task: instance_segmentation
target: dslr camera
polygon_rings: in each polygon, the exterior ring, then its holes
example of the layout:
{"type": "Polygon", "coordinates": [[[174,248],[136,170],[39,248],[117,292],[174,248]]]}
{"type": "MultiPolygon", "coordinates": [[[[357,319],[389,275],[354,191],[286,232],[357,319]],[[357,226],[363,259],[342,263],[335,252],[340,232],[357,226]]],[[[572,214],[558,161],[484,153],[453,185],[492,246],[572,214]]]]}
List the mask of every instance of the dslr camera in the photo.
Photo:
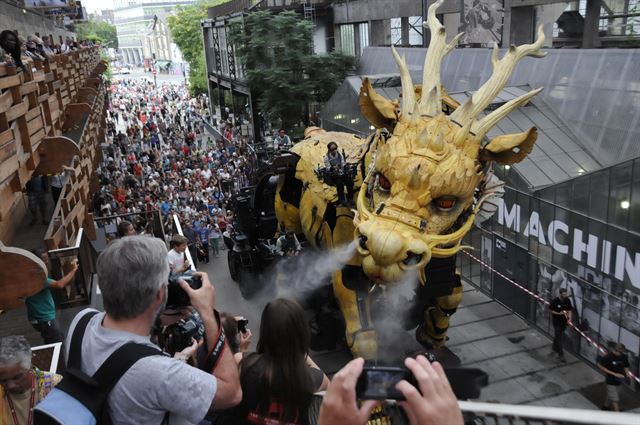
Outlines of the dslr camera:
{"type": "Polygon", "coordinates": [[[171,272],[168,279],[167,302],[166,307],[172,309],[178,309],[191,305],[188,294],[180,287],[179,280],[183,280],[193,289],[198,289],[202,287],[202,280],[199,276],[195,275],[190,271],[182,273],[171,272]]]}
{"type": "Polygon", "coordinates": [[[194,340],[199,341],[204,337],[204,325],[198,313],[193,311],[177,316],[159,317],[152,331],[153,335],[157,338],[157,344],[166,352],[172,355],[190,346],[194,340]]]}

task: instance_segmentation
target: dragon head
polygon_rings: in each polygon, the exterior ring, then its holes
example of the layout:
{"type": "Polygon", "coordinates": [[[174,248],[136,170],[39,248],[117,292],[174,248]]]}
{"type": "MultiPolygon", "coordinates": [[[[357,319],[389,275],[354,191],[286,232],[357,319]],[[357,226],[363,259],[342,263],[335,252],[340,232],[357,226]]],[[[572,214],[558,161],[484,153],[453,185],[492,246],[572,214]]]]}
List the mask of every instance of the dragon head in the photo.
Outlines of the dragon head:
{"type": "Polygon", "coordinates": [[[443,112],[443,98],[447,98],[440,84],[440,67],[443,59],[457,44],[460,34],[447,43],[445,30],[436,17],[436,9],[442,4],[441,0],[430,6],[425,26],[431,29],[431,41],[425,61],[422,86],[414,86],[405,59],[392,50],[400,71],[402,84],[402,103],[388,100],[376,93],[368,80],[364,79],[360,95],[361,110],[375,126],[393,129],[389,138],[379,137],[372,148],[366,178],[358,195],[355,237],[365,274],[375,282],[387,284],[399,282],[407,270],[419,270],[420,282],[425,283],[424,266],[434,257],[448,257],[460,250],[461,240],[470,229],[486,197],[483,192],[492,161],[508,164],[519,162],[530,152],[537,136],[535,127],[523,133],[499,136],[484,144],[485,134],[502,118],[540,92],[542,88],[536,89],[510,101],[484,116],[480,115],[506,84],[518,61],[526,56],[541,57],[545,55],[540,49],[544,41],[542,28],[538,28],[538,39],[532,44],[512,48],[499,60],[497,46],[492,53],[493,73],[487,82],[464,103],[448,115],[443,112]]]}

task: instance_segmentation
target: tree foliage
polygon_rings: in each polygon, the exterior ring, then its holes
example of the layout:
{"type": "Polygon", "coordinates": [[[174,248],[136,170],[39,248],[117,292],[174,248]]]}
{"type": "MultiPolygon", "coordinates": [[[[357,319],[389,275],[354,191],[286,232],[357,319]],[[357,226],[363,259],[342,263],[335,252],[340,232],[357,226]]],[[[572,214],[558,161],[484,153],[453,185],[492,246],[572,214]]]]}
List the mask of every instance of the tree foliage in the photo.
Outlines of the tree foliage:
{"type": "Polygon", "coordinates": [[[189,79],[191,94],[207,93],[206,74],[201,23],[202,20],[207,18],[207,8],[223,3],[229,0],[201,0],[189,5],[176,7],[176,13],[168,17],[167,20],[172,38],[180,50],[185,61],[189,64],[190,72],[189,79]]]}
{"type": "Polygon", "coordinates": [[[104,21],[97,21],[91,16],[87,22],[86,22],[75,25],[76,34],[78,39],[83,40],[92,40],[101,42],[105,47],[117,49],[118,47],[118,43],[116,27],[104,21]]]}
{"type": "Polygon", "coordinates": [[[282,119],[283,126],[287,127],[301,120],[307,123],[306,107],[311,102],[324,102],[331,96],[355,64],[355,58],[339,53],[333,53],[325,55],[314,55],[312,47],[313,33],[312,23],[299,17],[295,12],[290,11],[274,14],[267,11],[256,11],[246,15],[243,24],[239,22],[232,26],[230,36],[239,60],[244,68],[248,84],[257,97],[259,109],[271,119],[282,119]]]}

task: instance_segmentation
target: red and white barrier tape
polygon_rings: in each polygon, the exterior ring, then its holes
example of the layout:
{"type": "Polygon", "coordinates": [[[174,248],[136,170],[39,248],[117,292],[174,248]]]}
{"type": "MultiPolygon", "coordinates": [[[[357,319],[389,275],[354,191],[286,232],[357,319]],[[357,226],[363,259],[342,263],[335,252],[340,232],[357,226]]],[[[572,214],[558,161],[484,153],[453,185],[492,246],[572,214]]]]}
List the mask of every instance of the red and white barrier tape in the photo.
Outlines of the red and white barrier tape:
{"type": "MultiPolygon", "coordinates": [[[[528,294],[540,302],[548,306],[551,303],[520,284],[516,282],[502,273],[496,270],[486,263],[472,254],[466,251],[461,251],[472,259],[499,276],[528,294]]],[[[603,354],[607,354],[609,352],[601,345],[588,336],[575,325],[567,316],[568,325],[586,340],[590,344],[603,354]]],[[[628,371],[628,376],[635,380],[640,384],[640,378],[628,371]]]]}

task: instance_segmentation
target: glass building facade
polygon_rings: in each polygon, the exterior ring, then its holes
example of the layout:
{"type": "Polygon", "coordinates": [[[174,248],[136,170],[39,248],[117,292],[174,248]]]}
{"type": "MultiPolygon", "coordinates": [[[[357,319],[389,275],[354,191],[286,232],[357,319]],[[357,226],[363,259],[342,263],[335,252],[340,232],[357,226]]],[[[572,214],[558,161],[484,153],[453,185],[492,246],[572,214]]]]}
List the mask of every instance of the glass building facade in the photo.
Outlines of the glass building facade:
{"type": "MultiPolygon", "coordinates": [[[[508,183],[503,199],[494,217],[468,236],[466,243],[475,248],[470,252],[476,259],[464,253],[459,254],[459,267],[463,277],[528,321],[551,336],[553,332],[550,315],[545,305],[513,284],[514,281],[547,301],[558,295],[559,288],[566,288],[574,307],[574,323],[593,340],[608,349],[616,342],[624,343],[630,355],[631,369],[637,376],[639,370],[640,336],[640,236],[638,230],[640,206],[640,158],[612,166],[533,193],[517,189],[521,177],[509,175],[514,170],[501,167],[496,173],[508,183]]],[[[598,355],[596,348],[574,331],[567,330],[569,348],[589,362],[595,363],[598,355]]]]}
{"type": "MultiPolygon", "coordinates": [[[[626,345],[632,365],[631,370],[637,375],[639,371],[640,335],[640,146],[637,142],[640,129],[640,108],[634,107],[640,99],[637,81],[640,57],[636,50],[625,51],[620,49],[584,50],[550,50],[544,60],[525,59],[516,68],[508,84],[489,108],[493,109],[533,87],[545,87],[544,91],[525,106],[510,114],[488,133],[488,137],[524,131],[534,125],[538,130],[538,140],[526,160],[511,166],[495,166],[494,171],[506,184],[504,197],[495,215],[469,234],[465,243],[474,248],[457,254],[462,277],[548,335],[554,335],[547,306],[517,286],[521,286],[545,300],[553,299],[561,288],[567,288],[575,308],[574,321],[589,338],[607,348],[619,341],[626,345]]],[[[324,108],[322,126],[328,130],[352,132],[364,137],[373,130],[360,112],[357,94],[366,75],[378,93],[390,99],[399,99],[401,89],[396,67],[389,48],[366,48],[359,66],[360,76],[348,78],[324,108]]],[[[441,74],[444,87],[458,102],[464,102],[491,74],[490,50],[456,49],[444,60],[441,74]]],[[[575,331],[567,330],[567,348],[593,364],[597,361],[598,350],[575,331]]],[[[399,49],[406,57],[414,82],[420,83],[426,49],[399,49]]]]}

